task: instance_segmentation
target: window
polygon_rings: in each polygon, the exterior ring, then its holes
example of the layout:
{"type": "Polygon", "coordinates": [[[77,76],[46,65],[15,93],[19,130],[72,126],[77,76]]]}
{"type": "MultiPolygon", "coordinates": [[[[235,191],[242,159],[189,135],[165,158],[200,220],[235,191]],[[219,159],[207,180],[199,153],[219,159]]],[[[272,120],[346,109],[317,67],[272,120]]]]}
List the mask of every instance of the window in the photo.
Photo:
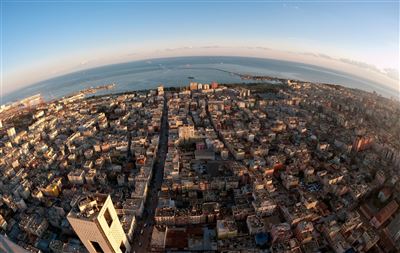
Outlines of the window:
{"type": "Polygon", "coordinates": [[[122,243],[121,241],[120,250],[123,252],[121,253],[125,253],[126,252],[126,248],[123,241],[122,243]]]}
{"type": "Polygon", "coordinates": [[[104,252],[99,243],[94,241],[89,241],[93,248],[97,253],[104,253],[104,252]]]}
{"type": "Polygon", "coordinates": [[[111,227],[111,225],[113,221],[110,213],[108,209],[106,209],[104,213],[104,217],[109,227],[111,227]]]}

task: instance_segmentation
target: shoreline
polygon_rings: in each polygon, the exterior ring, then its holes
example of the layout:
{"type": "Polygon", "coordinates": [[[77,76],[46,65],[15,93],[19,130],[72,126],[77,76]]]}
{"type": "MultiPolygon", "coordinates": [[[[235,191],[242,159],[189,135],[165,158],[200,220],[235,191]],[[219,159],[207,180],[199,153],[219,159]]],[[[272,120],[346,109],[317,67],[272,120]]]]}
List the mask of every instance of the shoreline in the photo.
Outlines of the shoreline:
{"type": "Polygon", "coordinates": [[[7,104],[40,92],[46,99],[65,97],[75,91],[96,86],[106,83],[118,82],[119,91],[133,90],[151,87],[157,87],[159,83],[169,86],[184,85],[188,82],[193,81],[204,83],[215,81],[222,83],[235,83],[243,81],[247,82],[256,81],[277,81],[288,79],[306,82],[336,84],[351,88],[355,88],[371,92],[375,91],[383,96],[400,100],[400,93],[397,87],[388,87],[384,84],[348,73],[332,70],[319,66],[307,64],[299,64],[295,62],[253,57],[229,57],[223,56],[197,57],[157,58],[148,63],[148,61],[136,61],[117,64],[113,64],[71,73],[45,80],[3,95],[3,103],[7,104]],[[187,77],[193,77],[192,81],[187,77]]]}

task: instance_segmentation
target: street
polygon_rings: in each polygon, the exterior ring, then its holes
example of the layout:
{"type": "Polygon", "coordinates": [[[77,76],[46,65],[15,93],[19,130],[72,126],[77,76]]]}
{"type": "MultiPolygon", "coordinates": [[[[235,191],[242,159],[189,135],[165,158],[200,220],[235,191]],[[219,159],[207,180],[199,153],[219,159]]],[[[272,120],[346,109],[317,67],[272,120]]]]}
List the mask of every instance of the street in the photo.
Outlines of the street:
{"type": "Polygon", "coordinates": [[[154,222],[155,208],[156,210],[158,199],[158,189],[160,189],[163,181],[164,165],[166,156],[168,149],[168,114],[167,101],[165,95],[164,106],[161,122],[160,135],[159,145],[153,169],[153,175],[152,179],[150,183],[149,190],[145,205],[145,210],[143,215],[141,219],[138,219],[137,227],[133,236],[132,248],[132,252],[138,253],[141,252],[148,252],[148,250],[150,243],[154,222]]]}

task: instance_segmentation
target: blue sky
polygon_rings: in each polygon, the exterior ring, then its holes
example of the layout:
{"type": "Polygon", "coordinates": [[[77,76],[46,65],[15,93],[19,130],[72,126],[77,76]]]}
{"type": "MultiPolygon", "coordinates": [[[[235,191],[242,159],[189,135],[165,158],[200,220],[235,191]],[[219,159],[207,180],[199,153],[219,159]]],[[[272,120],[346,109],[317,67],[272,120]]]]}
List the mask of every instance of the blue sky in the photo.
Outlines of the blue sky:
{"type": "Polygon", "coordinates": [[[386,2],[299,2],[222,2],[202,1],[183,3],[178,1],[138,2],[118,1],[120,2],[78,1],[55,2],[49,1],[2,1],[2,54],[3,92],[11,91],[15,88],[56,75],[82,68],[105,64],[109,62],[126,60],[129,54],[134,59],[136,53],[173,47],[192,46],[196,47],[213,45],[233,47],[254,46],[264,46],[276,50],[319,53],[338,58],[345,58],[374,65],[380,69],[389,68],[398,69],[399,59],[399,5],[398,1],[386,2]]]}

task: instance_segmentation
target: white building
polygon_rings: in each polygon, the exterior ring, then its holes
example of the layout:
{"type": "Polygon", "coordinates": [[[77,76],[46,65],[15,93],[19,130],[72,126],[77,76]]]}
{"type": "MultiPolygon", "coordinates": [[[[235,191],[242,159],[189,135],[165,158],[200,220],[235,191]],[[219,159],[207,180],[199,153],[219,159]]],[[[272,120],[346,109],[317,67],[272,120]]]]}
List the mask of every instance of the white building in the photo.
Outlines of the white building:
{"type": "Polygon", "coordinates": [[[218,240],[219,239],[224,239],[229,238],[236,237],[238,233],[238,229],[236,224],[235,221],[231,220],[217,220],[217,226],[216,224],[218,240]]]}
{"type": "Polygon", "coordinates": [[[159,96],[163,96],[164,94],[164,88],[161,84],[159,87],[158,85],[157,91],[158,89],[158,94],[159,96]]]}
{"type": "Polygon", "coordinates": [[[72,227],[86,248],[91,253],[105,252],[116,253],[121,253],[130,252],[131,247],[126,235],[120,222],[110,196],[103,194],[95,194],[84,198],[79,201],[77,206],[74,207],[68,215],[67,218],[72,227]]]}
{"type": "Polygon", "coordinates": [[[9,138],[10,140],[11,138],[11,140],[15,138],[16,134],[15,128],[13,127],[8,129],[7,130],[7,134],[9,138]]]}
{"type": "Polygon", "coordinates": [[[78,170],[71,171],[67,176],[69,181],[73,184],[80,184],[80,185],[84,183],[85,175],[85,171],[81,169],[76,169],[78,170]]]}
{"type": "Polygon", "coordinates": [[[179,127],[178,132],[179,139],[187,140],[195,137],[195,133],[194,126],[192,125],[187,125],[179,127]]]}

